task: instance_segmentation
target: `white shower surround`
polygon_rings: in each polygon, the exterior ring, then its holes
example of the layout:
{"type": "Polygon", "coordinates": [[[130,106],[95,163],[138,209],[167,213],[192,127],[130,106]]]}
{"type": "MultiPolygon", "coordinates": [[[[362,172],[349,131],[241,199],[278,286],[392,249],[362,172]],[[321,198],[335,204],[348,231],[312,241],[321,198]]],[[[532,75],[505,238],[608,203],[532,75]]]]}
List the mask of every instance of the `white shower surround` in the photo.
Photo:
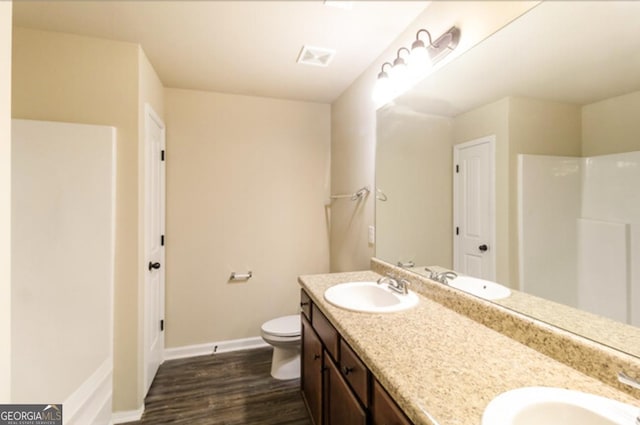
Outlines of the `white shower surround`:
{"type": "Polygon", "coordinates": [[[623,153],[582,158],[533,155],[518,155],[518,199],[520,288],[529,293],[577,307],[636,326],[640,325],[640,189],[640,152],[623,153]]]}
{"type": "Polygon", "coordinates": [[[115,199],[115,163],[116,129],[112,127],[67,123],[24,120],[13,120],[12,125],[12,190],[13,235],[12,242],[12,401],[19,403],[63,403],[64,425],[87,424],[106,425],[111,422],[113,375],[113,306],[115,199]]]}

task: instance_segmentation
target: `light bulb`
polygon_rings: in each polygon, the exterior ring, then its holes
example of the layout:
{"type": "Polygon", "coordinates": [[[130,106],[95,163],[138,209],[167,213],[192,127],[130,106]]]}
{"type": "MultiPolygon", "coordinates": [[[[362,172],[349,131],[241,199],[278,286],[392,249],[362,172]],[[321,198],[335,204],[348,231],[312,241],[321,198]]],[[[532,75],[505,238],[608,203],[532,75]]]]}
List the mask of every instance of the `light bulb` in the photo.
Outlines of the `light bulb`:
{"type": "Polygon", "coordinates": [[[393,85],[390,78],[386,72],[381,72],[378,76],[375,87],[374,86],[373,96],[372,96],[375,103],[380,106],[387,103],[392,98],[393,92],[393,85]]]}
{"type": "Polygon", "coordinates": [[[398,57],[394,60],[393,65],[389,72],[389,77],[395,82],[393,83],[402,81],[406,78],[408,73],[408,69],[404,59],[398,57]]]}
{"type": "Polygon", "coordinates": [[[422,75],[432,64],[430,56],[428,51],[424,45],[423,41],[418,40],[413,43],[410,56],[408,60],[409,62],[409,67],[414,75],[422,75]]]}

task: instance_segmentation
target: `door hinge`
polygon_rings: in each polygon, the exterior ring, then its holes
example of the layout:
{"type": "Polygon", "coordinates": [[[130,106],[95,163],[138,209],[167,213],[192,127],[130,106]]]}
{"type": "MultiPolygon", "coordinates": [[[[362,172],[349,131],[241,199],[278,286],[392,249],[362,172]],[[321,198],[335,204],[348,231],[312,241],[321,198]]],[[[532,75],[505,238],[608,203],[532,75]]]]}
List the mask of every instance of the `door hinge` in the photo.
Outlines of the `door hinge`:
{"type": "Polygon", "coordinates": [[[459,236],[459,227],[456,226],[455,231],[457,236],[458,234],[459,236]]]}
{"type": "Polygon", "coordinates": [[[459,173],[459,166],[460,165],[456,164],[456,173],[459,173]]]}
{"type": "Polygon", "coordinates": [[[164,319],[160,320],[160,330],[163,331],[164,331],[164,320],[162,320],[164,319]]]}
{"type": "Polygon", "coordinates": [[[161,153],[161,161],[165,161],[165,150],[162,150],[161,153]]]}
{"type": "Polygon", "coordinates": [[[165,236],[163,235],[162,234],[160,239],[161,239],[160,243],[161,241],[161,246],[164,246],[165,244],[165,236]]]}

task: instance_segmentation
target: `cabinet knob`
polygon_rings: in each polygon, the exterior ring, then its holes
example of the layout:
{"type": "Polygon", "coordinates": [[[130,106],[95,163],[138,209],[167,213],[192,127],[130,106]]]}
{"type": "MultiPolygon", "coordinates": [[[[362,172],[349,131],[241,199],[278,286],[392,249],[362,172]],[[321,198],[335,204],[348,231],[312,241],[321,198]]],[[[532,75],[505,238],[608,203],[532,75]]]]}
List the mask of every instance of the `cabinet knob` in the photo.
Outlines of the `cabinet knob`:
{"type": "Polygon", "coordinates": [[[303,307],[309,305],[309,302],[300,302],[300,306],[303,307]]]}
{"type": "Polygon", "coordinates": [[[314,354],[314,355],[313,359],[316,360],[320,358],[322,356],[318,354],[314,354]]]}
{"type": "Polygon", "coordinates": [[[345,376],[354,371],[354,369],[355,368],[351,367],[344,366],[342,370],[345,376]]]}

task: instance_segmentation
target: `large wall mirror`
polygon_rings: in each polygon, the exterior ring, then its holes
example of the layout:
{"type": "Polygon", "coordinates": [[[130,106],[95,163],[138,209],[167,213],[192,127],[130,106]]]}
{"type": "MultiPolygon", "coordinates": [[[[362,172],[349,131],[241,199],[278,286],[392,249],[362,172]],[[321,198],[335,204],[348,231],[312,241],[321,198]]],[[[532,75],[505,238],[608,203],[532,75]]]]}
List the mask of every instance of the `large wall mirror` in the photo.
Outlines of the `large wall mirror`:
{"type": "MultiPolygon", "coordinates": [[[[640,2],[624,1],[546,2],[542,3],[421,81],[413,89],[377,110],[376,198],[376,257],[394,264],[401,263],[417,274],[434,265],[454,270],[460,264],[456,232],[465,226],[483,227],[480,223],[488,213],[492,227],[487,245],[491,256],[491,279],[512,289],[512,295],[496,302],[640,358],[640,123],[640,2]],[[460,193],[454,197],[455,156],[463,147],[489,139],[490,169],[487,214],[460,219],[460,193]]],[[[476,172],[465,174],[469,186],[479,185],[476,172]]]]}

